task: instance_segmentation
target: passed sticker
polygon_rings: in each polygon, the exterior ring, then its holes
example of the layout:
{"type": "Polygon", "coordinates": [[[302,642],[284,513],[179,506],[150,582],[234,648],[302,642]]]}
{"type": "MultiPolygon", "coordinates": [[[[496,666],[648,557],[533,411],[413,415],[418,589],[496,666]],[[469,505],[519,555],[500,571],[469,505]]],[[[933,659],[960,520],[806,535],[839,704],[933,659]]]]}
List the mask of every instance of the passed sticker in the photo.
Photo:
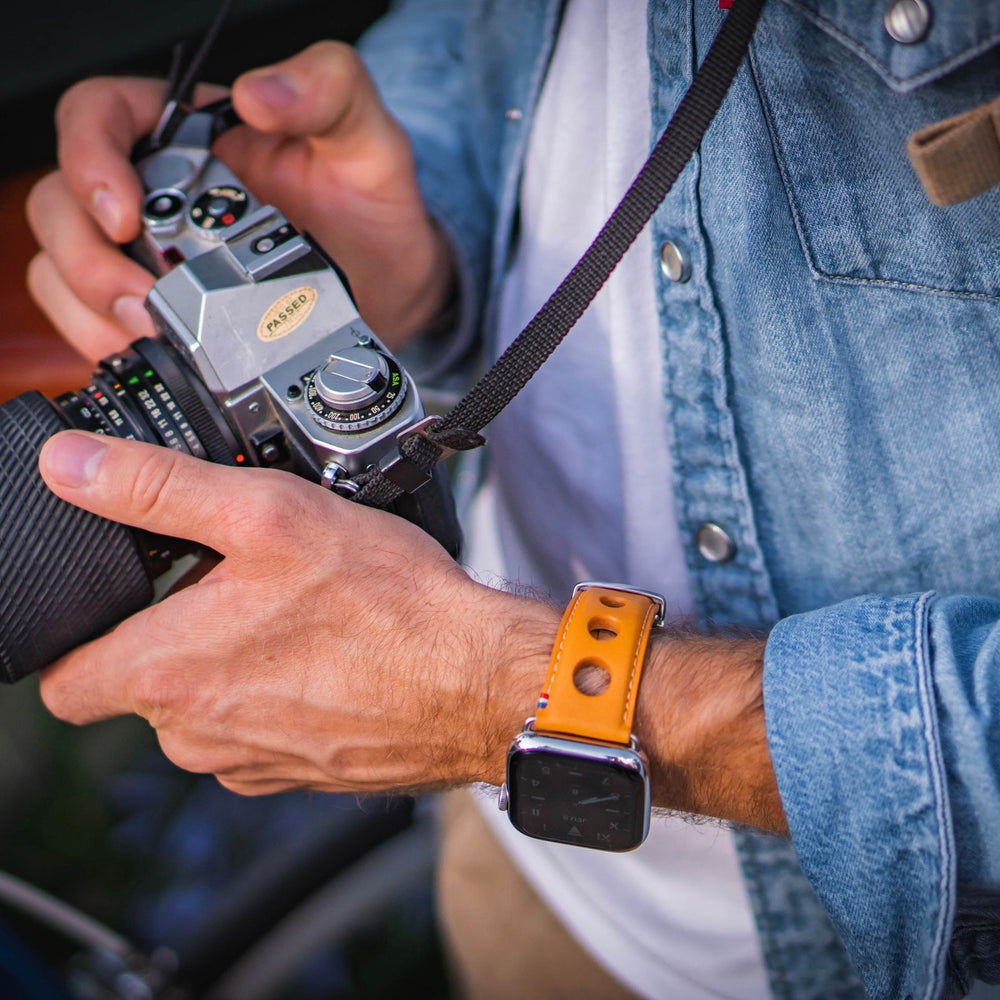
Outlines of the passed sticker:
{"type": "Polygon", "coordinates": [[[314,307],[318,298],[318,291],[308,285],[287,293],[272,304],[261,318],[257,328],[257,338],[266,342],[277,340],[291,333],[305,321],[314,307]]]}

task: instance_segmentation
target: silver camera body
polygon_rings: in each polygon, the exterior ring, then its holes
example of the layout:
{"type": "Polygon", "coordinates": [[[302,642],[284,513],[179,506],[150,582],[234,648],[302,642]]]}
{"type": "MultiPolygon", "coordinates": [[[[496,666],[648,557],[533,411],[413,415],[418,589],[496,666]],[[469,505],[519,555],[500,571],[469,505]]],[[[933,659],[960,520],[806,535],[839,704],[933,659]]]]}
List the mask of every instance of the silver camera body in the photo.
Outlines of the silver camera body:
{"type": "MultiPolygon", "coordinates": [[[[145,302],[159,335],[177,350],[208,392],[238,441],[240,462],[289,469],[349,496],[357,489],[352,477],[398,454],[398,437],[426,417],[415,382],[361,318],[341,272],[314,241],[298,231],[273,207],[262,205],[209,149],[217,129],[217,114],[210,109],[188,113],[174,130],[169,143],[135,162],[148,193],[143,202],[143,232],[127,252],[159,277],[145,302]]],[[[458,526],[440,473],[397,512],[420,524],[456,555],[458,526]]]]}

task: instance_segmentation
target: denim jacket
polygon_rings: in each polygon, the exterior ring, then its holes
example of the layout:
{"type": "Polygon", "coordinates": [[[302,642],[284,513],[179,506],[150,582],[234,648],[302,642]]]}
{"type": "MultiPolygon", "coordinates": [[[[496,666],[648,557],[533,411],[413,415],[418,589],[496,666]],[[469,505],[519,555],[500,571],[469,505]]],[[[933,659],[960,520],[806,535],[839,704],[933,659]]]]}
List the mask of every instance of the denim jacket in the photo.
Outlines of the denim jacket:
{"type": "MultiPolygon", "coordinates": [[[[673,284],[653,261],[662,328],[664,376],[674,449],[676,507],[702,621],[770,629],[764,672],[768,737],[793,840],[740,833],[739,848],[774,995],[786,999],[961,997],[976,979],[1000,977],[1000,189],[948,209],[929,204],[905,155],[906,136],[928,123],[963,112],[1000,94],[1000,1],[932,0],[930,27],[921,39],[901,44],[886,31],[883,5],[854,0],[769,0],[746,62],[707,137],[652,221],[654,244],[681,242],[690,256],[690,279],[673,284]],[[721,560],[703,556],[695,540],[704,524],[719,525],[731,541],[721,560]]],[[[364,40],[362,50],[386,101],[410,132],[427,203],[455,246],[462,286],[460,334],[440,358],[447,365],[473,331],[488,339],[516,227],[521,162],[561,11],[560,0],[403,0],[364,40]]],[[[658,135],[676,107],[723,17],[714,0],[650,0],[648,12],[652,123],[658,135]]]]}

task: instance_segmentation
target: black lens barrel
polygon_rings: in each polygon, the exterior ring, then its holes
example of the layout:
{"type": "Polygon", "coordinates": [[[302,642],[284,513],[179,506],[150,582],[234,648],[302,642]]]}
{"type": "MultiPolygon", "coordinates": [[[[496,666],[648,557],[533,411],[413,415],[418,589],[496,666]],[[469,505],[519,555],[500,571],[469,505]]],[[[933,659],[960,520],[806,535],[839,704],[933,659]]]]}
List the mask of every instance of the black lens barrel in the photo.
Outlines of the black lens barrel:
{"type": "Polygon", "coordinates": [[[135,342],[126,351],[103,360],[90,385],[51,402],[37,392],[28,392],[0,406],[0,681],[13,682],[98,635],[148,604],[153,596],[152,582],[180,555],[193,550],[191,543],[159,538],[92,515],[57,498],[45,485],[37,468],[38,455],[47,438],[69,427],[162,445],[218,463],[234,465],[240,448],[207,389],[168,345],[150,339],[135,342]]]}
{"type": "Polygon", "coordinates": [[[0,406],[0,679],[10,683],[48,664],[75,647],[95,637],[148,604],[153,594],[151,578],[136,533],[127,527],[96,516],[60,500],[47,488],[37,468],[38,455],[45,441],[68,425],[54,405],[37,392],[28,392],[0,406]]]}

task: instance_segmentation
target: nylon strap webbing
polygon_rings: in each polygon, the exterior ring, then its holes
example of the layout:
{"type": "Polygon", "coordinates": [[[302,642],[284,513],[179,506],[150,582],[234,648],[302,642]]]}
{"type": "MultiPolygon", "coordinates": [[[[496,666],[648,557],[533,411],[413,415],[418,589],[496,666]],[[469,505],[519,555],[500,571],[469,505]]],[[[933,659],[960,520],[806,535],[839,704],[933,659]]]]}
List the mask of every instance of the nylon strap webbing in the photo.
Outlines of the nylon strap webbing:
{"type": "Polygon", "coordinates": [[[697,148],[731,86],[749,46],[764,0],[736,0],[681,102],[628,191],[588,249],[540,310],[490,369],[448,414],[432,422],[422,434],[404,435],[400,443],[400,458],[355,477],[361,488],[352,499],[370,506],[384,507],[429,473],[435,463],[447,454],[481,445],[485,440],[477,433],[498,415],[543,364],[582,315],[672,187],[697,148]]]}
{"type": "Polygon", "coordinates": [[[912,163],[930,201],[939,206],[953,205],[977,196],[1000,183],[1000,96],[991,102],[959,115],[922,128],[910,137],[907,148],[912,163]]]}

